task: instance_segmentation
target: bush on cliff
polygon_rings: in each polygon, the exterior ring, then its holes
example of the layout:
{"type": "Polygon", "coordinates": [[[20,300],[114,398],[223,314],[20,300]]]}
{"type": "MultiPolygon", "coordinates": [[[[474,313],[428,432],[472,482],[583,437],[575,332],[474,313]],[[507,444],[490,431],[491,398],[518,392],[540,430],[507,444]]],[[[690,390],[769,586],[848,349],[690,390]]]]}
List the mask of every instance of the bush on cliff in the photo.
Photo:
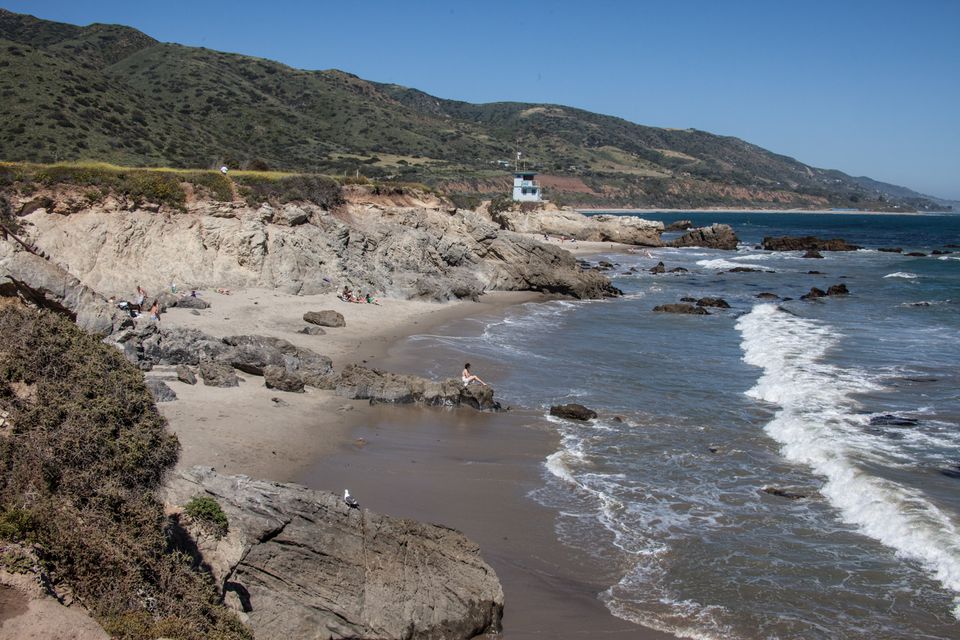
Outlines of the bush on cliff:
{"type": "Polygon", "coordinates": [[[119,638],[169,637],[186,640],[205,638],[250,638],[250,633],[220,603],[209,578],[192,569],[190,558],[172,547],[166,517],[154,491],[178,456],[179,442],[168,432],[145,387],[141,373],[113,349],[86,334],[61,317],[0,300],[0,411],[8,412],[7,424],[0,433],[0,538],[32,546],[55,589],[69,591],[90,610],[112,636],[119,638]]]}

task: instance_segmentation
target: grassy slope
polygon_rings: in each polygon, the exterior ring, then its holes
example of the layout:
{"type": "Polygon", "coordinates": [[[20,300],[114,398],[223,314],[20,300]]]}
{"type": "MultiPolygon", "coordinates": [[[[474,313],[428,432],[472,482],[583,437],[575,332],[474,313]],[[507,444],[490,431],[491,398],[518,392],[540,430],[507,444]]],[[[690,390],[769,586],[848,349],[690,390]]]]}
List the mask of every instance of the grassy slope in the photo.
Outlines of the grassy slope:
{"type": "Polygon", "coordinates": [[[75,27],[0,11],[0,93],[6,106],[0,115],[0,159],[50,162],[88,158],[135,165],[209,168],[219,163],[312,172],[353,173],[435,184],[456,183],[489,192],[503,187],[505,174],[495,161],[512,159],[517,145],[541,172],[581,179],[595,194],[565,195],[583,202],[665,206],[767,204],[849,207],[855,193],[860,206],[875,205],[880,190],[911,204],[922,204],[913,193],[855,179],[839,172],[820,170],[736,139],[693,130],[669,130],[642,126],[620,119],[561,106],[506,103],[479,105],[440,99],[413,89],[369,82],[340,71],[302,71],[263,59],[157,42],[132,29],[106,25],[75,27]]]}

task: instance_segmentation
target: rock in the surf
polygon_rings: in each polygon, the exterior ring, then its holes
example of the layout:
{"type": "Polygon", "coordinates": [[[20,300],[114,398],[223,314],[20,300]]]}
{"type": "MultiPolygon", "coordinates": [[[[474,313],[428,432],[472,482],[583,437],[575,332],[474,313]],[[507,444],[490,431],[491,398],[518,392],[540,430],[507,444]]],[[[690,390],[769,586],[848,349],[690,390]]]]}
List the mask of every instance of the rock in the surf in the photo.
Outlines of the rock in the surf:
{"type": "Polygon", "coordinates": [[[580,404],[573,403],[551,406],[550,411],[550,415],[567,419],[582,421],[587,421],[596,418],[598,414],[594,411],[580,404]]]}
{"type": "Polygon", "coordinates": [[[669,304],[659,305],[654,308],[653,311],[659,313],[670,313],[696,315],[710,315],[708,311],[705,308],[686,303],[671,303],[669,304]]]}

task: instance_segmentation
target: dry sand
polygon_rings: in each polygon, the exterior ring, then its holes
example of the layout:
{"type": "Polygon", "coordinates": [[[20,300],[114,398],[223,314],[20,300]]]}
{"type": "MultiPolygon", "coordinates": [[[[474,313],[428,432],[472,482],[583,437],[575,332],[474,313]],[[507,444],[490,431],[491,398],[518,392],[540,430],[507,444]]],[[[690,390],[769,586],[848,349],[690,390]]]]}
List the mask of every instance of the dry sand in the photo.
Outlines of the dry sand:
{"type": "MultiPolygon", "coordinates": [[[[308,388],[305,393],[287,393],[266,388],[261,377],[239,373],[240,388],[219,388],[178,382],[172,367],[158,367],[147,376],[161,378],[177,393],[178,400],[157,404],[182,444],[179,466],[209,465],[220,471],[279,481],[290,481],[305,467],[342,442],[351,423],[362,420],[370,404],[338,397],[332,392],[308,388]]],[[[504,292],[484,295],[479,302],[460,301],[440,304],[420,301],[381,300],[379,305],[345,303],[332,295],[296,296],[265,289],[247,289],[225,295],[212,292],[200,292],[212,306],[195,314],[188,309],[172,308],[160,318],[163,326],[196,328],[216,337],[245,334],[256,334],[279,337],[332,358],[336,370],[349,363],[363,363],[374,368],[389,345],[406,336],[427,331],[431,326],[474,313],[482,313],[536,298],[537,294],[504,292]],[[314,336],[298,333],[306,324],[302,319],[304,312],[332,309],[345,315],[346,328],[325,328],[326,335],[314,336]]],[[[452,369],[450,375],[456,377],[460,370],[452,369]]]]}

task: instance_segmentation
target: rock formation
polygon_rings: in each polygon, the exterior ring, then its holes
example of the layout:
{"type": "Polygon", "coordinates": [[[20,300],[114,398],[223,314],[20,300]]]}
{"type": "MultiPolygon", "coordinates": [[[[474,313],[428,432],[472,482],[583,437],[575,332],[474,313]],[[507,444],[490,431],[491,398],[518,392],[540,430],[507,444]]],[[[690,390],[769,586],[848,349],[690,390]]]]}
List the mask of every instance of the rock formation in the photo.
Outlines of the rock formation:
{"type": "Polygon", "coordinates": [[[322,327],[345,327],[346,323],[343,315],[337,311],[331,310],[324,310],[322,311],[312,311],[304,313],[303,320],[308,323],[322,327]]]}
{"type": "Polygon", "coordinates": [[[590,409],[583,405],[576,403],[571,403],[567,404],[550,406],[550,415],[572,420],[585,421],[597,418],[598,414],[594,410],[590,409]]]}
{"type": "Polygon", "coordinates": [[[781,236],[779,237],[765,237],[761,245],[763,249],[773,251],[853,251],[862,248],[856,245],[852,245],[841,239],[821,239],[811,236],[799,237],[781,236]]]}
{"type": "MultiPolygon", "coordinates": [[[[29,231],[29,239],[86,285],[109,295],[125,296],[139,283],[149,290],[162,290],[173,280],[193,288],[242,287],[276,288],[289,293],[309,294],[332,291],[343,284],[397,298],[424,298],[440,300],[475,297],[488,290],[534,290],[586,298],[618,294],[603,275],[579,269],[574,258],[564,249],[503,229],[483,215],[467,210],[449,210],[438,207],[403,207],[353,203],[333,212],[308,203],[282,205],[281,210],[266,204],[254,208],[240,202],[189,202],[186,212],[172,214],[107,204],[63,215],[39,208],[21,219],[29,231]]],[[[658,244],[659,223],[619,223],[620,228],[649,234],[650,242],[658,244]]]]}
{"type": "Polygon", "coordinates": [[[491,218],[503,229],[522,233],[543,234],[566,237],[584,241],[593,241],[616,242],[625,244],[658,247],[663,245],[659,235],[663,230],[663,224],[634,216],[623,216],[602,214],[587,216],[571,210],[538,209],[534,211],[519,211],[511,210],[496,214],[491,218]]]}
{"type": "Polygon", "coordinates": [[[722,224],[714,224],[709,227],[696,228],[669,243],[673,247],[701,247],[725,250],[736,250],[739,241],[730,225],[722,224]]]}
{"type": "Polygon", "coordinates": [[[350,509],[339,495],[307,489],[301,486],[254,480],[244,476],[224,476],[205,468],[194,468],[169,478],[163,498],[169,505],[184,505],[197,494],[217,499],[228,520],[227,534],[219,539],[184,521],[183,536],[195,544],[199,561],[208,567],[228,606],[234,607],[259,638],[285,640],[292,638],[464,639],[500,631],[504,597],[496,573],[480,558],[478,546],[458,532],[444,527],[385,516],[363,509],[350,509]]]}
{"type": "Polygon", "coordinates": [[[493,399],[494,393],[492,387],[480,385],[470,385],[464,386],[460,380],[452,379],[435,381],[408,374],[398,374],[372,369],[358,365],[346,365],[336,381],[336,394],[353,399],[369,399],[371,404],[420,404],[428,406],[439,406],[454,407],[466,405],[479,410],[500,410],[501,406],[493,399]]]}
{"type": "Polygon", "coordinates": [[[701,306],[697,306],[687,303],[670,303],[656,306],[653,310],[654,312],[663,313],[669,313],[695,315],[710,315],[708,311],[701,306]]]}

